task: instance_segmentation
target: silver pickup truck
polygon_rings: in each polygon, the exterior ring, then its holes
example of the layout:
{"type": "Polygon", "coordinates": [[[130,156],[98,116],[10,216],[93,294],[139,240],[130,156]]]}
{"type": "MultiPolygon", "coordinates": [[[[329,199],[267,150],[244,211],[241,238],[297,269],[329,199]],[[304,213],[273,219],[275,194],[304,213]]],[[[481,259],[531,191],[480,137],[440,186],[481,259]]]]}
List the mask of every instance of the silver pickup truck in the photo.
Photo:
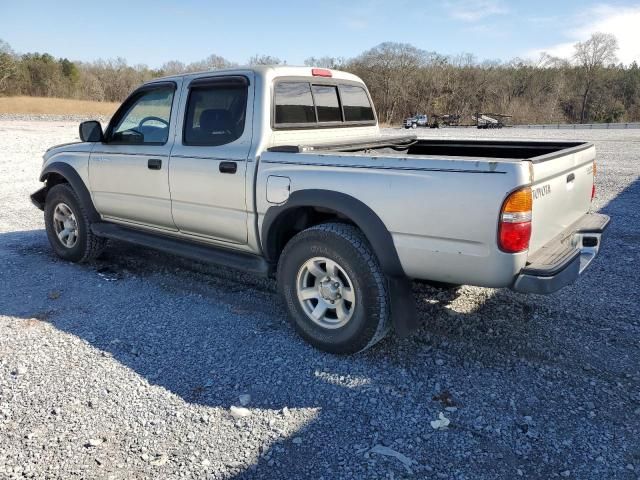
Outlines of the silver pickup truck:
{"type": "Polygon", "coordinates": [[[115,114],[104,132],[97,121],[80,124],[80,142],[53,147],[46,152],[40,180],[46,184],[30,198],[43,211],[47,234],[55,254],[77,263],[95,258],[111,238],[267,276],[275,276],[294,328],[311,344],[333,353],[354,353],[377,343],[392,327],[402,337],[417,326],[411,279],[512,289],[526,293],[551,293],[575,281],[597,254],[609,217],[589,212],[594,192],[595,148],[586,142],[427,140],[413,136],[381,134],[368,90],[357,76],[333,70],[296,67],[254,67],[182,75],[153,80],[134,91],[115,114]]]}

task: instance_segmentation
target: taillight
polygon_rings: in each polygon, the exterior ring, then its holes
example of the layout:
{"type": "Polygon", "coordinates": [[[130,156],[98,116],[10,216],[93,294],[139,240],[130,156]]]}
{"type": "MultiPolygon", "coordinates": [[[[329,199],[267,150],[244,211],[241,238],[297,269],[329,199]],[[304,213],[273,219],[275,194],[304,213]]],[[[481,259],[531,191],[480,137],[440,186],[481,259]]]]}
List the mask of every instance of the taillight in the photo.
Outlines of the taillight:
{"type": "Polygon", "coordinates": [[[595,178],[597,170],[596,163],[594,160],[593,167],[593,180],[591,196],[591,201],[593,201],[595,197],[596,193],[595,178]]]}
{"type": "Polygon", "coordinates": [[[332,77],[332,72],[328,69],[316,68],[312,68],[312,74],[313,76],[326,77],[332,77]]]}
{"type": "Polygon", "coordinates": [[[498,235],[498,240],[500,249],[508,253],[517,253],[528,249],[531,235],[532,201],[532,193],[530,188],[526,187],[511,193],[504,202],[501,210],[498,235]]]}

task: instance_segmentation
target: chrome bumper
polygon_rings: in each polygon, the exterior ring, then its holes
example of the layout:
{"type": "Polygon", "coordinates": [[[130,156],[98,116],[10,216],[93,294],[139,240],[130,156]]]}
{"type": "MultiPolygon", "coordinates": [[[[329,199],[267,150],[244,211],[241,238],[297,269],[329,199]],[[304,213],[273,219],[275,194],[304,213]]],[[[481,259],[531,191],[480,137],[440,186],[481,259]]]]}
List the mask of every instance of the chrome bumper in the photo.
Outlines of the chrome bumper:
{"type": "Polygon", "coordinates": [[[527,266],[520,272],[511,288],[516,291],[523,293],[529,293],[546,294],[554,292],[574,282],[590,264],[598,253],[601,245],[603,233],[609,224],[610,218],[606,215],[594,213],[585,215],[544,246],[528,259],[527,266]]]}

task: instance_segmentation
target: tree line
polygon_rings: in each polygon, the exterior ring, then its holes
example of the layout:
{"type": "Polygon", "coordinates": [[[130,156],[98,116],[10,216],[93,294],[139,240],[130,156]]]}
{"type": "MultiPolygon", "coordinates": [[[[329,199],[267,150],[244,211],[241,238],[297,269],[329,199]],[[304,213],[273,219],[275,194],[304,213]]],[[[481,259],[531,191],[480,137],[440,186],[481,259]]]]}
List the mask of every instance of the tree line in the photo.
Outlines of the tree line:
{"type": "MultiPolygon", "coordinates": [[[[616,61],[617,39],[611,34],[595,33],[590,39],[576,44],[572,58],[556,58],[543,53],[537,61],[521,60],[478,62],[472,54],[449,56],[423,50],[409,44],[385,42],[353,58],[311,57],[304,61],[306,65],[340,69],[359,75],[368,85],[382,123],[397,123],[410,114],[458,115],[468,123],[476,112],[487,112],[511,115],[513,123],[570,123],[640,121],[640,67],[635,63],[624,65],[616,61]]],[[[137,85],[156,77],[180,73],[233,67],[237,64],[217,55],[212,55],[201,61],[188,64],[173,60],[154,70],[145,65],[130,65],[123,59],[76,62],[42,53],[15,54],[7,43],[0,40],[0,96],[21,95],[72,98],[102,101],[122,101],[137,85]]],[[[286,63],[277,58],[267,55],[257,55],[248,60],[249,65],[286,63]]]]}

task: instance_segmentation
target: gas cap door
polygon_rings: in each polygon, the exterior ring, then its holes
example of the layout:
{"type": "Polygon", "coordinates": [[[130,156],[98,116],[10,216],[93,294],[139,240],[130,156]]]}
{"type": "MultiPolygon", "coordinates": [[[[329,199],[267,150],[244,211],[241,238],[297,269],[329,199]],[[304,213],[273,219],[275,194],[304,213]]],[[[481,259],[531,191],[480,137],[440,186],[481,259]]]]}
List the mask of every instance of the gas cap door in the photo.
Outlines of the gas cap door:
{"type": "Polygon", "coordinates": [[[285,202],[289,198],[290,192],[290,178],[282,176],[269,176],[267,180],[267,194],[266,192],[267,202],[274,204],[280,204],[285,202]]]}

